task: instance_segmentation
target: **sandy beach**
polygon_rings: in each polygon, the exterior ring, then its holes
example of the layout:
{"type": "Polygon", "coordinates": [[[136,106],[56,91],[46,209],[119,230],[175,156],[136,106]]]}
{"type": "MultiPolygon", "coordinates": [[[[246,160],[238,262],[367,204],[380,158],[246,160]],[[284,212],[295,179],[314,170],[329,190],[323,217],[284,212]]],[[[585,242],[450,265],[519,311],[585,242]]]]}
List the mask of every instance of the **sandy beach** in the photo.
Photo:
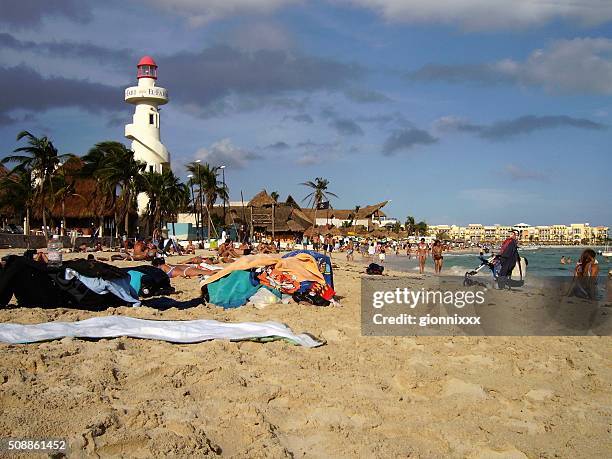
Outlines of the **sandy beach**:
{"type": "MultiPolygon", "coordinates": [[[[106,315],[173,320],[210,318],[228,322],[276,320],[287,324],[295,332],[308,332],[328,344],[311,350],[280,341],[268,343],[214,341],[185,345],[127,338],[86,340],[68,338],[35,344],[17,345],[0,344],[0,437],[65,437],[74,455],[101,457],[193,457],[221,455],[229,457],[396,457],[543,458],[564,457],[612,457],[610,438],[612,382],[611,337],[363,337],[360,322],[360,279],[364,262],[348,262],[336,255],[335,282],[341,305],[324,308],[293,304],[275,304],[261,310],[248,306],[226,311],[208,304],[184,310],[118,307],[102,312],[12,307],[0,311],[1,322],[33,323],[49,321],[71,321],[106,315]]],[[[196,279],[173,279],[176,300],[189,300],[200,295],[196,279]]],[[[429,277],[391,272],[427,284],[429,277]]]]}

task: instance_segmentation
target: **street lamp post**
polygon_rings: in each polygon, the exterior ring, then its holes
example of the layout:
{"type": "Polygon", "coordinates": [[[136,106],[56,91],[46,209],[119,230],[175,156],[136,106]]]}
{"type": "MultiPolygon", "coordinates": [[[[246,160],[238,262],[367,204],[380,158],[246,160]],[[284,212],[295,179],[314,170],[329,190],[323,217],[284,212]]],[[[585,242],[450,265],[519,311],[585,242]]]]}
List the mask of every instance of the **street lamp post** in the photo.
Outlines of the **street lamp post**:
{"type": "MultiPolygon", "coordinates": [[[[226,221],[226,196],[224,192],[223,199],[223,224],[225,227],[226,221]]],[[[222,165],[218,167],[222,170],[222,175],[223,187],[225,193],[226,184],[225,181],[225,171],[226,165],[222,165]]]]}
{"type": "Polygon", "coordinates": [[[188,176],[191,190],[193,209],[195,218],[196,230],[196,235],[199,241],[200,237],[200,233],[199,220],[196,204],[195,195],[193,185],[193,174],[189,174],[188,176]]]}
{"type": "MultiPolygon", "coordinates": [[[[193,161],[198,164],[197,168],[197,172],[198,178],[197,176],[199,187],[199,192],[200,210],[201,216],[200,220],[202,224],[202,229],[204,226],[204,205],[203,201],[202,184],[201,178],[200,167],[201,159],[196,159],[198,160],[193,161]]],[[[208,234],[207,238],[210,242],[210,234],[208,234]]]]}

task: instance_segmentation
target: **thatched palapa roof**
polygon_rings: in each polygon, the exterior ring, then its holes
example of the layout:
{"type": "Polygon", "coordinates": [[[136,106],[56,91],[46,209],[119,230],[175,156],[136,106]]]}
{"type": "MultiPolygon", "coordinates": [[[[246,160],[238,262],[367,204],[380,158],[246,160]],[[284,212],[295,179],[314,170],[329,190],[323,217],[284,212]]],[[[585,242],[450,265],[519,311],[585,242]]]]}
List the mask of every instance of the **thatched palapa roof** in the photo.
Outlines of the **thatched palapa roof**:
{"type": "Polygon", "coordinates": [[[269,195],[265,189],[255,195],[249,202],[247,206],[256,207],[262,207],[271,206],[278,203],[269,195]]]}

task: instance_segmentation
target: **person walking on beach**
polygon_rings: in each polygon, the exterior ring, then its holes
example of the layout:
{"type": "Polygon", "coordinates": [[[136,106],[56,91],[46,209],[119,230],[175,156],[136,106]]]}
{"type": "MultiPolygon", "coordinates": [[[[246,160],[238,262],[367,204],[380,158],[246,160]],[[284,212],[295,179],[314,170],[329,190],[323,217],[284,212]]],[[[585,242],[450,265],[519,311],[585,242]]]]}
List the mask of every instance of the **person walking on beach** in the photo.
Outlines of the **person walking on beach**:
{"type": "Polygon", "coordinates": [[[443,261],[443,247],[440,241],[436,239],[431,249],[432,257],[434,261],[434,269],[436,274],[440,274],[442,269],[443,261]]]}
{"type": "Polygon", "coordinates": [[[406,254],[409,260],[411,259],[411,245],[409,241],[406,246],[406,254]]]}
{"type": "Polygon", "coordinates": [[[353,256],[354,250],[354,245],[352,241],[350,241],[347,246],[347,253],[346,257],[347,261],[353,261],[354,259],[354,254],[353,256]]]}
{"type": "Polygon", "coordinates": [[[416,254],[419,262],[419,270],[420,274],[424,274],[425,270],[425,265],[429,250],[427,245],[425,242],[425,238],[421,238],[416,250],[416,254]]]}

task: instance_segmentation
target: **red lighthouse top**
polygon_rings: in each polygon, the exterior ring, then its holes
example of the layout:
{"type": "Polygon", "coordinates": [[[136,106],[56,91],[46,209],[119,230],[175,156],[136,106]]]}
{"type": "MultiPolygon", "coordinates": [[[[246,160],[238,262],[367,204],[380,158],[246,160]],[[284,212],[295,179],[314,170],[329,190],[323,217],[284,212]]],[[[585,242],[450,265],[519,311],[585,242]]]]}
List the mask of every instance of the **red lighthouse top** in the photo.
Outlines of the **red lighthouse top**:
{"type": "Polygon", "coordinates": [[[143,56],[137,65],[137,79],[144,78],[148,78],[157,79],[157,65],[152,57],[148,56],[143,56]]]}

